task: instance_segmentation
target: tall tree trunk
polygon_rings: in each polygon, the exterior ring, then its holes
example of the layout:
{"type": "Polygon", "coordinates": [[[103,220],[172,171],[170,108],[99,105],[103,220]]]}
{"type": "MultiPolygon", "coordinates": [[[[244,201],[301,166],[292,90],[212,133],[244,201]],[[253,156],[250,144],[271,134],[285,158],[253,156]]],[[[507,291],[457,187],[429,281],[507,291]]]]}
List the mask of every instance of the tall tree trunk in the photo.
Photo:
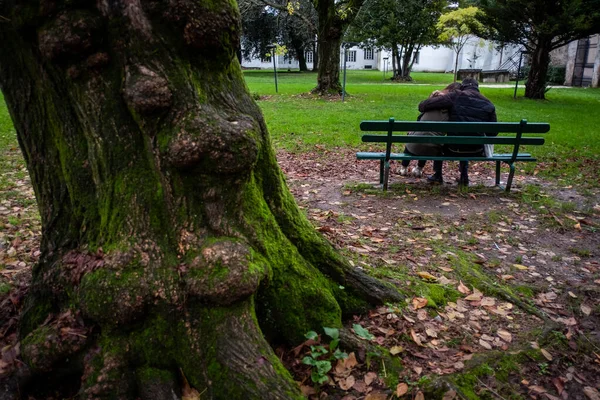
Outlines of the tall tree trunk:
{"type": "Polygon", "coordinates": [[[412,79],[410,76],[410,70],[411,62],[413,55],[414,44],[410,44],[406,46],[405,45],[404,55],[403,53],[402,62],[402,72],[401,79],[404,81],[411,81],[412,79]]]}
{"type": "Polygon", "coordinates": [[[341,40],[343,32],[343,24],[336,14],[334,0],[322,0],[314,2],[318,16],[318,56],[319,64],[318,68],[317,85],[311,92],[322,95],[331,94],[342,94],[342,88],[339,76],[340,52],[341,40]]]}
{"type": "MultiPolygon", "coordinates": [[[[400,299],[396,290],[353,269],[313,228],[297,207],[277,163],[260,110],[248,94],[236,56],[239,39],[239,13],[230,1],[177,0],[169,2],[130,0],[89,2],[27,0],[0,2],[0,14],[9,20],[0,23],[0,82],[32,180],[42,220],[41,261],[34,267],[32,286],[20,324],[21,352],[37,391],[54,382],[56,374],[68,374],[70,382],[79,382],[79,398],[171,398],[179,389],[179,372],[208,399],[288,399],[302,396],[265,339],[295,343],[310,329],[341,326],[341,315],[384,301],[400,299]]],[[[49,389],[54,398],[60,387],[49,389]]]]}
{"type": "Polygon", "coordinates": [[[525,90],[525,97],[532,99],[545,99],[546,81],[547,73],[550,60],[550,51],[552,38],[541,37],[538,38],[537,45],[531,55],[531,63],[525,90]]]}
{"type": "Polygon", "coordinates": [[[303,45],[300,41],[296,41],[298,42],[294,44],[294,50],[298,60],[299,64],[299,68],[300,72],[304,72],[308,71],[306,60],[306,57],[305,50],[303,45]]]}
{"type": "Polygon", "coordinates": [[[453,82],[456,82],[457,80],[457,74],[460,50],[456,50],[455,53],[456,57],[455,58],[454,72],[453,77],[453,82]]]}

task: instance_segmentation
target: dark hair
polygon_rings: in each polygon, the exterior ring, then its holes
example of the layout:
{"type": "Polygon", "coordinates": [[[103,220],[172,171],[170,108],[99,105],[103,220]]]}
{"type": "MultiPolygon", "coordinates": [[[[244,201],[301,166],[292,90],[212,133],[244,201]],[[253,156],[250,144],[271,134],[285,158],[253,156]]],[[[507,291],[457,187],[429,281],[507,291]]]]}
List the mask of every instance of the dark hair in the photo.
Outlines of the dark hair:
{"type": "Polygon", "coordinates": [[[461,90],[463,90],[470,87],[478,88],[478,82],[476,79],[472,78],[467,78],[462,81],[461,90]]]}
{"type": "Polygon", "coordinates": [[[455,82],[450,84],[445,88],[442,90],[445,91],[449,92],[458,90],[461,88],[461,84],[457,82],[455,82]]]}

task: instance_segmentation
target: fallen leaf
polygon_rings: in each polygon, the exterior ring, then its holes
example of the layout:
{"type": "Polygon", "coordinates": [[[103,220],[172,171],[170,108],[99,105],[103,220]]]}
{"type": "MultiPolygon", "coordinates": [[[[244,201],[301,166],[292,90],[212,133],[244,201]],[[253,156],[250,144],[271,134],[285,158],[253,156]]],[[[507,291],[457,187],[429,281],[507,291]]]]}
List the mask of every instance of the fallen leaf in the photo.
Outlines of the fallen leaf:
{"type": "Polygon", "coordinates": [[[541,394],[547,392],[547,390],[540,386],[534,385],[528,387],[529,390],[538,394],[541,394]]]}
{"type": "Polygon", "coordinates": [[[426,310],[422,309],[419,309],[417,312],[417,317],[420,321],[424,321],[428,319],[429,317],[426,310]]]}
{"type": "Polygon", "coordinates": [[[420,271],[416,273],[422,278],[426,280],[437,280],[438,278],[431,274],[425,271],[420,271]]]}
{"type": "Polygon", "coordinates": [[[479,342],[479,344],[483,347],[488,350],[492,350],[492,346],[489,343],[482,339],[480,339],[479,342]]]}
{"type": "Polygon", "coordinates": [[[498,336],[503,340],[508,343],[511,343],[512,341],[512,334],[506,330],[500,329],[497,332],[498,336]]]}
{"type": "Polygon", "coordinates": [[[553,359],[552,355],[546,350],[542,348],[540,350],[542,354],[548,361],[552,361],[553,359]]]}
{"type": "Polygon", "coordinates": [[[441,267],[437,267],[441,270],[445,272],[452,272],[453,270],[452,268],[440,266],[441,267]]]}
{"type": "Polygon", "coordinates": [[[417,335],[416,334],[414,330],[414,329],[411,328],[410,333],[413,340],[417,345],[422,346],[423,346],[421,341],[417,335]]]}
{"type": "Polygon", "coordinates": [[[338,382],[339,386],[341,389],[346,391],[350,389],[355,383],[356,382],[354,377],[353,375],[349,375],[346,379],[343,378],[338,382]]]}
{"type": "Polygon", "coordinates": [[[378,392],[373,392],[367,395],[364,400],[387,400],[387,394],[382,392],[376,391],[378,392]]]}
{"type": "Polygon", "coordinates": [[[182,370],[181,372],[183,379],[182,396],[182,400],[200,400],[201,397],[199,392],[195,389],[191,387],[190,386],[185,376],[184,376],[182,370]]]}
{"type": "Polygon", "coordinates": [[[553,378],[552,381],[557,390],[558,394],[561,395],[564,390],[564,385],[563,381],[559,378],[553,378]]]}
{"type": "Polygon", "coordinates": [[[426,298],[422,298],[416,297],[412,299],[413,308],[418,309],[425,307],[427,305],[428,301],[426,298]]]}
{"type": "Polygon", "coordinates": [[[513,268],[514,267],[519,270],[527,270],[530,269],[526,266],[519,264],[513,264],[513,268]]]}
{"type": "Polygon", "coordinates": [[[396,390],[395,395],[398,397],[400,397],[406,394],[407,393],[409,388],[407,384],[403,382],[398,384],[396,390]]]}
{"type": "Polygon", "coordinates": [[[427,336],[431,337],[436,338],[438,337],[438,333],[432,328],[427,328],[426,331],[427,336]]]}
{"type": "Polygon", "coordinates": [[[584,304],[581,304],[580,308],[583,314],[586,314],[584,315],[589,316],[592,310],[591,307],[588,306],[584,304]]]}
{"type": "Polygon", "coordinates": [[[514,278],[514,276],[512,275],[501,275],[501,279],[506,280],[504,281],[509,280],[515,279],[514,278]]]}
{"type": "Polygon", "coordinates": [[[573,298],[578,298],[577,295],[576,295],[571,291],[568,292],[569,296],[571,296],[573,298]]]}
{"type": "Polygon", "coordinates": [[[374,372],[369,372],[365,375],[364,380],[366,385],[368,386],[377,378],[377,374],[374,372]]]}
{"type": "Polygon", "coordinates": [[[483,297],[483,293],[478,290],[474,288],[474,289],[473,293],[466,297],[465,296],[465,300],[470,301],[481,301],[483,297]]]}
{"type": "Polygon", "coordinates": [[[589,400],[600,400],[600,392],[598,392],[598,390],[592,387],[584,387],[583,392],[589,400]]]}
{"type": "Polygon", "coordinates": [[[416,366],[414,367],[413,368],[413,369],[417,375],[421,375],[423,371],[423,368],[421,367],[416,366]]]}
{"type": "Polygon", "coordinates": [[[453,390],[450,390],[445,393],[444,394],[442,400],[454,400],[457,396],[457,392],[453,390]]]}
{"type": "Polygon", "coordinates": [[[394,346],[389,350],[392,355],[395,355],[400,353],[404,351],[403,347],[401,346],[394,346]]]}
{"type": "Polygon", "coordinates": [[[416,395],[414,399],[415,400],[425,400],[424,394],[420,391],[416,394],[416,395]]]}
{"type": "Polygon", "coordinates": [[[301,385],[300,389],[304,396],[309,397],[307,396],[313,395],[317,393],[315,389],[313,387],[305,385],[301,385]]]}
{"type": "Polygon", "coordinates": [[[481,306],[494,306],[495,304],[495,299],[490,297],[483,297],[481,301],[481,306]]]}
{"type": "Polygon", "coordinates": [[[580,223],[576,223],[575,225],[574,223],[574,228],[577,230],[581,230],[582,228],[581,229],[581,225],[580,223]]]}
{"type": "Polygon", "coordinates": [[[465,286],[461,280],[457,288],[458,291],[463,294],[467,294],[467,295],[471,293],[471,291],[466,285],[465,286]]]}

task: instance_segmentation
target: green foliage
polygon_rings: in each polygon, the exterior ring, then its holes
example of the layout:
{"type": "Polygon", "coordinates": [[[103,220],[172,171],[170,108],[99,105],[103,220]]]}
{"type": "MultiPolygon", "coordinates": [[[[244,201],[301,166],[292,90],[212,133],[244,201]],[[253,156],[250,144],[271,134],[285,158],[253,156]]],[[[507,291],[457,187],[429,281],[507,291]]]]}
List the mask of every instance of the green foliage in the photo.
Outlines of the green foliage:
{"type": "Polygon", "coordinates": [[[482,24],[477,18],[480,12],[478,8],[471,6],[472,7],[460,8],[442,15],[440,17],[437,23],[437,26],[441,31],[439,35],[439,39],[444,42],[452,41],[456,44],[451,44],[451,47],[455,49],[462,43],[464,45],[464,40],[478,30],[482,29],[482,24]]]}
{"type": "Polygon", "coordinates": [[[357,336],[358,336],[363,339],[369,340],[373,340],[375,338],[374,337],[367,329],[363,327],[359,324],[353,324],[353,329],[357,336]]]}
{"type": "MultiPolygon", "coordinates": [[[[547,1],[531,0],[478,0],[482,12],[478,17],[482,24],[478,32],[478,36],[504,43],[515,43],[524,46],[532,56],[533,70],[529,77],[540,75],[541,79],[531,80],[527,85],[531,85],[530,96],[542,93],[540,98],[544,98],[543,93],[546,86],[546,77],[543,71],[549,66],[549,52],[574,40],[586,37],[597,32],[600,25],[600,8],[597,0],[551,0],[547,1]]],[[[552,78],[560,80],[560,72],[552,78]]]]}
{"type": "Polygon", "coordinates": [[[434,44],[438,43],[438,30],[436,26],[437,21],[447,3],[443,0],[430,0],[426,1],[408,0],[372,0],[365,3],[360,13],[348,30],[346,40],[363,43],[365,47],[383,48],[391,51],[396,60],[395,66],[402,65],[401,72],[403,76],[409,76],[414,54],[423,46],[434,44]]]}
{"type": "MultiPolygon", "coordinates": [[[[328,346],[319,344],[311,345],[309,355],[305,356],[302,361],[305,364],[311,366],[311,380],[315,383],[320,385],[328,381],[327,373],[332,369],[332,361],[347,358],[349,355],[337,348],[339,341],[339,329],[333,328],[323,327],[325,333],[331,340],[328,346]]],[[[320,340],[319,336],[315,331],[310,331],[305,334],[306,339],[312,340],[318,343],[320,340]]]]}
{"type": "Polygon", "coordinates": [[[470,6],[465,8],[460,8],[442,15],[436,25],[440,31],[438,39],[456,52],[456,59],[454,69],[454,82],[456,78],[459,57],[458,57],[465,45],[473,41],[480,41],[474,37],[474,32],[483,29],[482,25],[477,18],[480,12],[477,7],[470,6]]]}

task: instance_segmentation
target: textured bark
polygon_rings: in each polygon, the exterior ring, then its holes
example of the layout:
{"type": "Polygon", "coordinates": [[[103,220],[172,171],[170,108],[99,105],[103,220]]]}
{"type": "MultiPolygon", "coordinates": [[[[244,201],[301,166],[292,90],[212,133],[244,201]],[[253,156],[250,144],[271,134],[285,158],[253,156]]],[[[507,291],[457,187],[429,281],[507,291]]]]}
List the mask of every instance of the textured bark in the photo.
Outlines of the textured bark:
{"type": "Polygon", "coordinates": [[[341,41],[343,33],[343,27],[341,22],[335,11],[334,0],[323,0],[315,2],[318,18],[318,39],[317,43],[318,59],[318,64],[317,85],[312,92],[322,95],[327,94],[342,94],[342,88],[339,77],[340,51],[341,41]]]}
{"type": "Polygon", "coordinates": [[[341,316],[379,302],[399,300],[396,290],[353,269],[314,229],[298,209],[278,167],[260,111],[247,92],[236,55],[239,43],[239,14],[230,1],[156,0],[93,1],[0,1],[0,14],[7,18],[0,26],[0,82],[30,174],[42,220],[41,257],[33,272],[33,281],[20,326],[21,354],[30,374],[31,387],[22,388],[23,397],[32,390],[57,392],[62,387],[43,387],[60,381],[55,377],[67,375],[81,398],[164,398],[181,391],[182,374],[205,398],[286,399],[300,397],[299,390],[266,341],[295,342],[308,330],[341,325],[341,316]]]}
{"type": "Polygon", "coordinates": [[[531,55],[531,63],[525,90],[525,97],[533,99],[545,99],[546,79],[548,68],[550,61],[550,51],[552,43],[552,38],[544,37],[540,37],[534,51],[531,55]]]}

